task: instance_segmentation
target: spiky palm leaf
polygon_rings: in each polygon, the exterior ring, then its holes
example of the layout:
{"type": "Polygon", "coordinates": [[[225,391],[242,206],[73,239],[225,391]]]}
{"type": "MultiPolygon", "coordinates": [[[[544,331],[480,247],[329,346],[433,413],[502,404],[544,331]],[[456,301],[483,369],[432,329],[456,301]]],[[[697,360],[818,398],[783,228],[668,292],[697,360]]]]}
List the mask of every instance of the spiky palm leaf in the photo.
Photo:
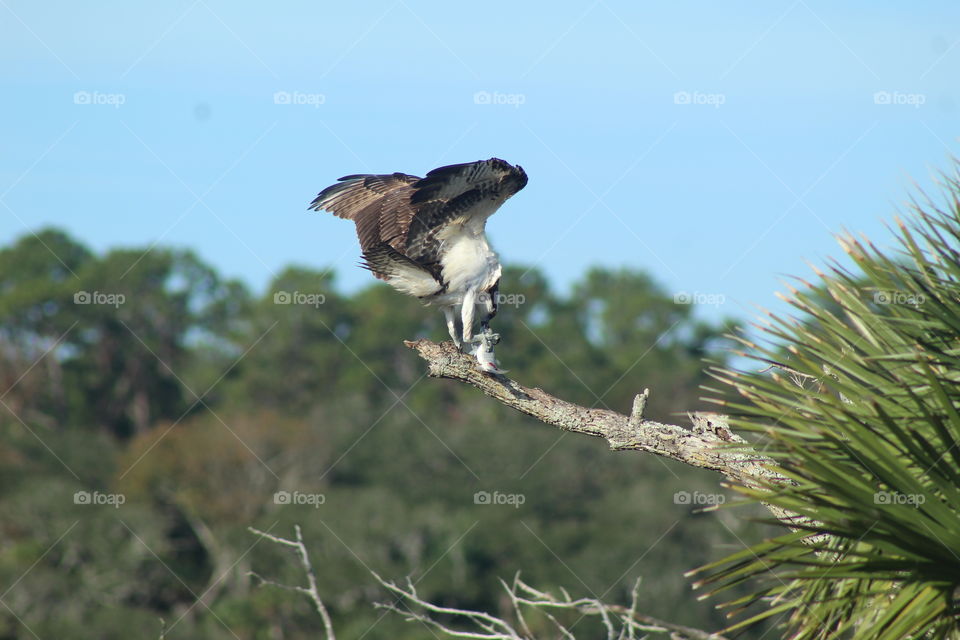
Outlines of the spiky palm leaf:
{"type": "Polygon", "coordinates": [[[808,640],[841,637],[864,639],[960,637],[960,318],[960,184],[956,175],[943,178],[946,206],[913,203],[910,225],[897,221],[898,252],[889,253],[845,235],[840,243],[857,267],[851,271],[834,264],[817,287],[804,282],[804,290],[792,289],[787,301],[800,313],[797,319],[774,316],[761,329],[768,339],[763,346],[744,341],[757,361],[786,363],[777,374],[717,369],[716,377],[733,386],[745,400],[726,405],[734,426],[763,436],[767,453],[794,484],[740,489],[748,496],[787,509],[803,517],[795,530],[701,569],[713,594],[758,577],[762,588],[754,595],[727,604],[736,611],[762,598],[770,605],[762,614],[736,623],[735,629],[762,618],[785,616],[788,637],[808,640]],[[828,292],[833,302],[825,306],[816,292],[828,292]]]}

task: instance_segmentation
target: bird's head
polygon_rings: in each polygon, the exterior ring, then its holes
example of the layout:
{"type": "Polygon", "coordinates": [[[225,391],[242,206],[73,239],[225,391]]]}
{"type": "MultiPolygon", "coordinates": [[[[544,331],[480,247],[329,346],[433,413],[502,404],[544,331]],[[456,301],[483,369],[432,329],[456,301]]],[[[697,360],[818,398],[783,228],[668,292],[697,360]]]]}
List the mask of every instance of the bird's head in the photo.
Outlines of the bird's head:
{"type": "Polygon", "coordinates": [[[525,187],[528,181],[528,176],[520,165],[513,166],[508,163],[504,162],[506,172],[500,182],[501,186],[501,192],[507,194],[508,198],[525,187]]]}
{"type": "Polygon", "coordinates": [[[518,191],[524,188],[528,181],[528,177],[526,173],[520,165],[517,164],[515,174],[516,172],[517,186],[516,190],[518,191]]]}

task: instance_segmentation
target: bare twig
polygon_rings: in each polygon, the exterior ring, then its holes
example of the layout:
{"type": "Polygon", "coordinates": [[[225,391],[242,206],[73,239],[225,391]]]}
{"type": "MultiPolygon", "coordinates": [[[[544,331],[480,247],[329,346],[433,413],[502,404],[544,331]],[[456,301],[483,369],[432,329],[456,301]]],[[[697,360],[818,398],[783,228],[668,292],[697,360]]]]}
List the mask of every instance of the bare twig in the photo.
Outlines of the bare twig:
{"type": "MultiPolygon", "coordinates": [[[[535,636],[527,622],[524,612],[536,611],[555,626],[560,636],[566,640],[576,640],[572,630],[553,615],[551,611],[567,611],[598,618],[606,633],[606,640],[637,640],[637,634],[663,633],[676,640],[726,640],[720,635],[666,622],[638,613],[640,579],[635,583],[629,607],[605,603],[597,598],[573,598],[561,587],[561,597],[536,589],[522,581],[517,573],[511,585],[501,580],[502,587],[509,598],[517,626],[504,619],[485,612],[437,605],[422,598],[411,580],[407,578],[404,586],[384,579],[374,572],[370,572],[380,585],[399,597],[392,603],[375,603],[376,607],[398,614],[408,621],[417,621],[450,637],[489,640],[534,640],[535,636]]],[[[316,577],[299,525],[295,525],[296,540],[291,540],[250,527],[251,532],[276,544],[293,549],[297,554],[308,581],[308,587],[288,585],[266,579],[253,572],[248,573],[263,585],[268,585],[306,595],[312,602],[323,623],[326,633],[325,640],[335,640],[331,619],[319,595],[316,577]]]]}
{"type": "Polygon", "coordinates": [[[427,613],[416,612],[411,609],[402,610],[393,603],[376,603],[375,607],[398,613],[408,620],[421,622],[438,629],[453,637],[523,640],[524,636],[519,635],[509,623],[487,613],[441,606],[431,603],[420,598],[412,581],[408,577],[406,589],[391,581],[386,581],[377,574],[372,572],[377,581],[386,588],[406,600],[417,605],[427,613]],[[431,613],[457,617],[467,619],[481,630],[476,632],[454,630],[430,617],[431,613]]]}
{"type": "Polygon", "coordinates": [[[818,380],[820,379],[818,377],[802,372],[790,367],[787,365],[780,362],[768,359],[760,359],[770,364],[763,369],[758,371],[758,373],[765,373],[773,369],[779,369],[799,378],[818,380]]]}
{"type": "Polygon", "coordinates": [[[295,529],[296,541],[287,539],[267,533],[249,526],[248,530],[257,535],[278,544],[292,548],[297,552],[301,564],[306,574],[308,583],[307,587],[287,585],[266,579],[252,571],[248,574],[260,581],[261,586],[268,585],[297,592],[306,595],[312,602],[324,625],[326,640],[336,640],[330,616],[318,592],[316,575],[302,537],[300,526],[296,524],[295,529]]]}
{"type": "Polygon", "coordinates": [[[404,588],[375,574],[375,578],[386,588],[399,596],[406,608],[402,609],[395,603],[377,603],[378,607],[400,614],[407,620],[424,623],[451,637],[493,640],[530,640],[535,637],[525,619],[524,610],[537,610],[552,623],[565,640],[576,640],[571,629],[556,618],[550,611],[568,611],[599,618],[608,640],[636,640],[638,632],[646,634],[654,633],[667,634],[675,640],[726,640],[723,636],[692,628],[665,622],[637,612],[640,583],[638,579],[632,594],[630,607],[608,604],[594,598],[573,599],[564,590],[562,598],[537,590],[516,577],[510,585],[500,581],[508,596],[519,628],[504,619],[482,612],[439,606],[423,599],[409,579],[404,588]],[[437,615],[450,619],[450,623],[436,619],[437,615]]]}
{"type": "Polygon", "coordinates": [[[638,394],[635,396],[630,416],[628,422],[628,427],[632,432],[642,427],[643,415],[650,392],[648,388],[645,388],[642,394],[638,394]]]}

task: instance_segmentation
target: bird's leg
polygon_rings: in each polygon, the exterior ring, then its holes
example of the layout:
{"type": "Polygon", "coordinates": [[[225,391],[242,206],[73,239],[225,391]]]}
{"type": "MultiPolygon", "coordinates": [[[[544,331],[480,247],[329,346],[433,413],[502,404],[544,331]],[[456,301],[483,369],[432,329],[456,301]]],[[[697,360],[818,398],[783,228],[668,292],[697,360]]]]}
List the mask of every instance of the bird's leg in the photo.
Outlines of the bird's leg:
{"type": "Polygon", "coordinates": [[[473,337],[473,323],[476,300],[476,290],[471,288],[466,291],[461,304],[462,338],[464,344],[478,342],[480,339],[473,337]]]}
{"type": "Polygon", "coordinates": [[[479,367],[483,372],[501,374],[506,372],[500,369],[494,354],[494,346],[499,340],[499,336],[490,332],[489,321],[496,313],[497,308],[496,293],[495,285],[491,290],[481,293],[478,297],[474,291],[470,291],[464,298],[463,307],[461,312],[464,325],[464,343],[471,342],[476,344],[471,351],[476,359],[479,367]],[[472,336],[471,330],[475,304],[482,304],[485,308],[485,313],[481,322],[482,331],[476,336],[472,336]]]}
{"type": "Polygon", "coordinates": [[[447,306],[442,309],[445,316],[448,332],[457,348],[462,350],[463,345],[460,336],[460,331],[457,325],[457,315],[452,307],[447,306]]]}
{"type": "Polygon", "coordinates": [[[500,339],[499,334],[493,333],[489,325],[490,320],[497,314],[498,308],[498,299],[499,295],[498,290],[499,280],[483,295],[483,301],[485,309],[485,314],[481,320],[481,329],[487,341],[492,345],[498,344],[500,339]]]}

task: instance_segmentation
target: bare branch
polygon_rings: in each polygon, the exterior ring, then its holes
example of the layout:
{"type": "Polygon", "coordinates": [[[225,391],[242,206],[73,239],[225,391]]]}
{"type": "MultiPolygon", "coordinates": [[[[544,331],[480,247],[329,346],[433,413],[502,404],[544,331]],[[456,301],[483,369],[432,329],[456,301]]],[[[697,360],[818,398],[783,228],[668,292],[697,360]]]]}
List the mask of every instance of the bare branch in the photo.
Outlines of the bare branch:
{"type": "MultiPolygon", "coordinates": [[[[643,415],[650,392],[648,388],[635,397],[630,417],[608,410],[584,407],[562,400],[539,389],[526,387],[500,374],[488,374],[479,370],[473,358],[460,352],[453,344],[419,340],[404,343],[428,362],[430,377],[446,378],[470,384],[505,405],[565,431],[604,438],[613,450],[635,450],[648,452],[696,467],[718,471],[733,483],[758,488],[769,483],[787,483],[789,479],[777,473],[773,461],[759,453],[730,429],[725,417],[712,413],[689,413],[692,429],[645,419],[643,415]]],[[[629,607],[607,604],[595,598],[574,599],[561,587],[562,598],[537,590],[515,577],[511,585],[500,582],[509,598],[519,629],[510,622],[484,612],[441,606],[422,599],[410,579],[402,587],[373,573],[374,578],[387,590],[399,596],[395,602],[374,605],[438,630],[451,637],[490,640],[530,640],[534,638],[523,611],[536,611],[552,624],[565,640],[576,640],[572,631],[553,615],[550,611],[572,611],[584,616],[595,616],[605,630],[608,640],[636,640],[639,634],[662,633],[678,640],[725,640],[723,636],[662,621],[638,612],[640,580],[634,587],[629,607]]],[[[328,640],[335,640],[329,615],[319,596],[316,577],[299,528],[295,526],[296,540],[290,540],[251,528],[253,533],[297,552],[308,579],[307,587],[283,585],[253,574],[261,583],[299,592],[309,597],[323,620],[328,640]]],[[[808,519],[767,504],[767,508],[788,528],[810,523],[808,519]]],[[[812,535],[811,543],[820,538],[812,535]]]]}
{"type": "MultiPolygon", "coordinates": [[[[754,450],[751,445],[731,430],[724,415],[705,412],[688,414],[692,422],[691,429],[644,419],[643,415],[650,389],[636,395],[630,417],[613,411],[580,406],[558,398],[538,388],[526,387],[503,375],[484,373],[478,369],[474,358],[460,352],[452,342],[436,343],[423,339],[415,341],[404,341],[406,346],[416,351],[429,365],[429,377],[445,378],[470,384],[505,405],[562,430],[606,439],[613,450],[635,450],[644,451],[693,466],[719,472],[733,483],[759,489],[766,483],[791,483],[789,479],[777,473],[772,460],[754,450]]],[[[764,502],[769,512],[787,527],[814,523],[810,519],[764,502]]],[[[804,541],[812,545],[823,540],[823,536],[812,536],[804,541]]]]}
{"type": "Polygon", "coordinates": [[[759,359],[770,364],[763,369],[758,371],[758,373],[762,374],[774,369],[779,369],[788,373],[798,378],[818,380],[820,379],[818,377],[805,373],[799,371],[780,362],[765,358],[761,358],[759,359]]]}
{"type": "Polygon", "coordinates": [[[408,579],[405,588],[374,574],[375,578],[386,588],[400,597],[406,608],[402,609],[395,603],[377,603],[377,607],[398,613],[408,620],[424,623],[451,637],[491,640],[531,640],[535,637],[526,622],[523,609],[536,610],[552,623],[565,640],[576,640],[571,628],[560,622],[551,612],[558,610],[578,613],[582,616],[598,617],[608,640],[635,640],[637,632],[667,634],[675,640],[725,640],[724,636],[665,622],[637,612],[640,582],[636,582],[629,607],[607,604],[595,598],[572,599],[564,590],[562,598],[537,590],[516,577],[510,585],[501,580],[501,584],[510,599],[514,615],[519,623],[519,629],[507,621],[484,612],[438,606],[421,598],[412,582],[408,579]],[[443,622],[435,618],[434,613],[451,618],[451,622],[443,622]]]}
{"type": "MultiPolygon", "coordinates": [[[[648,452],[696,467],[718,471],[735,483],[755,487],[761,481],[790,482],[773,470],[773,461],[757,452],[744,440],[730,429],[724,416],[712,413],[690,413],[693,424],[691,429],[644,419],[643,413],[649,394],[649,388],[636,397],[630,417],[609,410],[583,407],[558,398],[538,388],[526,387],[503,375],[489,374],[479,371],[473,358],[460,352],[451,342],[436,343],[422,339],[404,343],[428,362],[430,377],[451,379],[470,384],[505,405],[562,430],[606,439],[613,450],[638,450],[648,452]]],[[[797,520],[795,515],[772,508],[774,515],[788,525],[797,520]]]]}
{"type": "MultiPolygon", "coordinates": [[[[411,580],[407,578],[405,587],[384,579],[377,573],[370,571],[374,578],[387,590],[399,597],[393,603],[375,603],[375,607],[399,614],[406,620],[419,622],[450,637],[486,640],[534,640],[535,636],[526,621],[524,611],[536,611],[553,624],[564,640],[576,640],[571,628],[566,626],[550,612],[559,610],[578,613],[583,617],[596,616],[606,631],[607,640],[636,640],[636,632],[669,634],[674,640],[726,640],[720,635],[669,623],[638,613],[640,579],[635,583],[629,607],[608,604],[596,598],[573,598],[561,587],[562,599],[522,582],[518,573],[511,584],[499,581],[510,600],[514,616],[519,621],[519,630],[511,622],[485,612],[437,605],[422,598],[411,580]],[[447,623],[437,617],[452,620],[447,623]]],[[[291,540],[250,527],[249,531],[276,544],[294,549],[308,578],[308,586],[287,585],[266,579],[253,572],[248,574],[257,579],[261,586],[268,585],[306,595],[313,603],[322,620],[326,633],[325,640],[335,640],[331,619],[319,595],[316,577],[299,525],[295,525],[296,540],[291,540]]],[[[161,631],[161,639],[165,631],[165,625],[161,631]]]]}
{"type": "Polygon", "coordinates": [[[510,598],[511,603],[521,627],[521,630],[526,637],[534,637],[524,617],[522,609],[519,605],[519,600],[517,594],[518,586],[523,584],[519,578],[520,574],[518,570],[514,577],[512,588],[505,583],[501,578],[499,582],[510,598]]]}
{"type": "Polygon", "coordinates": [[[465,618],[482,629],[487,633],[467,632],[448,629],[425,614],[418,613],[411,610],[401,610],[394,604],[378,603],[374,606],[401,614],[409,620],[415,620],[426,623],[437,628],[454,637],[503,639],[516,640],[523,640],[524,636],[519,636],[510,624],[487,613],[439,606],[424,600],[420,598],[413,583],[408,578],[406,589],[391,581],[386,581],[376,573],[371,572],[377,581],[386,588],[400,596],[402,600],[406,600],[429,612],[465,618]]]}
{"type": "Polygon", "coordinates": [[[297,553],[301,564],[306,574],[308,583],[307,587],[287,585],[265,579],[252,571],[247,574],[259,580],[261,586],[267,585],[297,592],[306,595],[312,602],[324,625],[326,640],[336,640],[331,619],[318,591],[316,575],[303,540],[300,526],[296,524],[295,529],[296,540],[294,541],[270,534],[252,527],[247,528],[251,532],[274,543],[293,548],[297,553]]]}

